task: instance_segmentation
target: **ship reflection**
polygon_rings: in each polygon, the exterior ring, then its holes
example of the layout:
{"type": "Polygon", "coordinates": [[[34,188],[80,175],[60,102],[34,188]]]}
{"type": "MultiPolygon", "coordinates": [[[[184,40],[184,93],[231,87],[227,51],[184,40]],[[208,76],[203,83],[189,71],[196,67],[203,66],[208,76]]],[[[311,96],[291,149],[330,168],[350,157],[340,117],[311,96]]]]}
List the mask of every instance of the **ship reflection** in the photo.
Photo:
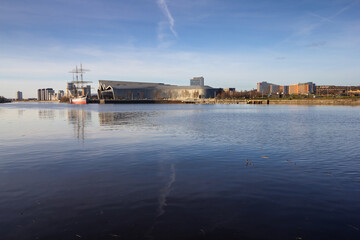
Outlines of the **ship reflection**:
{"type": "Polygon", "coordinates": [[[69,123],[73,125],[74,135],[77,139],[81,139],[83,142],[85,139],[85,128],[87,124],[91,122],[91,117],[92,119],[91,113],[90,111],[86,111],[81,109],[69,109],[67,113],[67,118],[69,123]]]}

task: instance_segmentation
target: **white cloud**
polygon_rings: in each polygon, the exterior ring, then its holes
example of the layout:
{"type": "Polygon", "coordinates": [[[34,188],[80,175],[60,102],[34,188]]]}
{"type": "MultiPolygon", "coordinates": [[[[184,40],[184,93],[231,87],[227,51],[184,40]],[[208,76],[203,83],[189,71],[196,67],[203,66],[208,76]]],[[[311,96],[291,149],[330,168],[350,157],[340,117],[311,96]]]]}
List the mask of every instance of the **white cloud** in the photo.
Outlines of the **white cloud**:
{"type": "MultiPolygon", "coordinates": [[[[178,35],[174,28],[175,22],[174,18],[173,18],[171,13],[168,8],[167,4],[165,0],[157,0],[157,3],[159,7],[167,18],[168,22],[167,23],[172,34],[176,37],[178,36],[178,35]]],[[[163,38],[163,34],[162,31],[160,31],[159,35],[158,35],[161,40],[163,38]]],[[[163,23],[158,24],[161,26],[163,23]]],[[[163,29],[159,29],[161,30],[163,29]]]]}

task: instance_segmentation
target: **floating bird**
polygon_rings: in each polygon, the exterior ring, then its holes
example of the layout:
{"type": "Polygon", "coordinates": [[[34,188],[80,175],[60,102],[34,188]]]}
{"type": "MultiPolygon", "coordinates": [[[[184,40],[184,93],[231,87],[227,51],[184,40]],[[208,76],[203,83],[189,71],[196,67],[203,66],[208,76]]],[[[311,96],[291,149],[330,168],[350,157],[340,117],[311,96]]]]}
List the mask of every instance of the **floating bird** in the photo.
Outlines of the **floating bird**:
{"type": "Polygon", "coordinates": [[[252,164],[247,158],[246,161],[246,166],[250,165],[254,166],[253,162],[252,164]]]}

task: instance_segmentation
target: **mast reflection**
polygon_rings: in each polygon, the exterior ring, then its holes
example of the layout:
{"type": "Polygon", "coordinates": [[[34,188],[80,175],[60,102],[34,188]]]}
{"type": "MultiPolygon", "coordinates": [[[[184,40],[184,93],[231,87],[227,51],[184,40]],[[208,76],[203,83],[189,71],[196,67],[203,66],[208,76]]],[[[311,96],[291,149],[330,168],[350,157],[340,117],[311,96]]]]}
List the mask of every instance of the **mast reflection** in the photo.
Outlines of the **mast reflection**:
{"type": "Polygon", "coordinates": [[[92,119],[91,113],[92,112],[81,109],[69,109],[67,113],[67,118],[69,123],[73,125],[74,135],[77,139],[85,140],[85,128],[88,123],[91,122],[91,117],[92,119]]]}

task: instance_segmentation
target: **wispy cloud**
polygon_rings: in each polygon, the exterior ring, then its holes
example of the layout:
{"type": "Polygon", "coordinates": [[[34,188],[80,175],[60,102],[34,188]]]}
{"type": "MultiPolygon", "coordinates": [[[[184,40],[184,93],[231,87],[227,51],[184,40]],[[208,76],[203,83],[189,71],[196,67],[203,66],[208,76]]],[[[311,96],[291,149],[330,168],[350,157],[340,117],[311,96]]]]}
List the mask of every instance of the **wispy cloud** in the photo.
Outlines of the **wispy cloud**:
{"type": "Polygon", "coordinates": [[[330,19],[333,19],[347,10],[356,5],[360,3],[359,2],[358,0],[357,1],[353,1],[353,2],[342,8],[338,11],[332,16],[331,15],[330,19]]]}
{"type": "Polygon", "coordinates": [[[314,17],[318,18],[318,21],[314,22],[303,27],[297,30],[281,43],[286,42],[295,37],[299,37],[309,35],[316,29],[322,26],[326,23],[334,23],[335,18],[342,14],[356,5],[360,3],[358,0],[352,2],[344,7],[339,9],[332,15],[328,17],[326,17],[310,12],[308,14],[314,17]]]}
{"type": "Polygon", "coordinates": [[[174,28],[175,22],[174,18],[173,18],[171,13],[168,8],[167,4],[165,0],[157,0],[157,3],[159,7],[167,18],[168,22],[169,28],[173,35],[176,37],[178,36],[177,33],[174,28]]]}
{"type": "Polygon", "coordinates": [[[321,41],[317,42],[314,42],[306,46],[309,47],[320,47],[325,45],[328,43],[325,41],[321,41]]]}
{"type": "Polygon", "coordinates": [[[319,15],[311,12],[309,12],[309,14],[320,19],[325,22],[329,22],[331,23],[334,22],[330,19],[319,15]]]}
{"type": "Polygon", "coordinates": [[[352,7],[358,4],[359,2],[360,1],[355,1],[351,3],[340,9],[332,15],[328,17],[324,17],[314,13],[310,12],[309,14],[313,16],[321,19],[321,23],[326,22],[328,22],[333,23],[335,18],[352,7]]]}
{"type": "Polygon", "coordinates": [[[159,41],[159,47],[166,48],[167,48],[173,44],[174,42],[174,36],[168,30],[167,32],[168,26],[167,22],[159,22],[158,25],[157,33],[157,37],[159,41]]]}

